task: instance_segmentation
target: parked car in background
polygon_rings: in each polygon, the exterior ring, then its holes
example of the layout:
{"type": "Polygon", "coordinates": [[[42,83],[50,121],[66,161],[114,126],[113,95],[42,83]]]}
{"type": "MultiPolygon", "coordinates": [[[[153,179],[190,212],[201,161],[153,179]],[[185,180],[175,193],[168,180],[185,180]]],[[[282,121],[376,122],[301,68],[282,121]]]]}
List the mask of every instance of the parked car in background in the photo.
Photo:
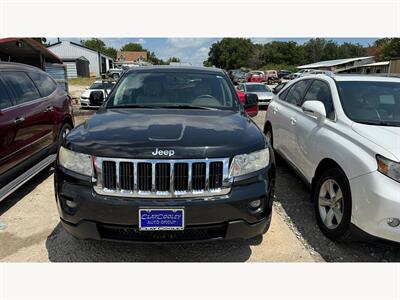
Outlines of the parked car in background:
{"type": "MultiPolygon", "coordinates": [[[[262,132],[257,126],[242,110],[234,87],[226,73],[219,69],[209,68],[155,66],[128,70],[121,78],[109,96],[106,105],[101,108],[85,123],[77,127],[68,135],[60,148],[55,169],[55,192],[62,225],[68,232],[77,237],[87,239],[151,242],[205,241],[215,240],[246,239],[264,234],[270,226],[275,178],[275,166],[273,153],[262,132]]],[[[246,94],[245,107],[257,105],[256,95],[246,94]]]]}
{"type": "Polygon", "coordinates": [[[284,86],[286,86],[287,82],[283,82],[276,85],[276,86],[272,88],[273,95],[274,94],[280,93],[278,92],[282,89],[283,89],[284,86]]]}
{"type": "Polygon", "coordinates": [[[294,73],[293,73],[286,75],[282,78],[288,80],[292,80],[298,78],[298,74],[294,73]]]}
{"type": "Polygon", "coordinates": [[[367,235],[393,241],[400,242],[400,78],[370,76],[310,75],[293,81],[274,98],[267,111],[264,132],[276,151],[297,171],[312,190],[312,196],[317,222],[322,232],[333,240],[344,240],[367,233],[367,235]]]}
{"type": "Polygon", "coordinates": [[[106,76],[109,78],[111,78],[116,81],[117,80],[120,78],[124,71],[124,69],[120,68],[112,68],[107,71],[106,76]]]}
{"type": "Polygon", "coordinates": [[[263,83],[243,83],[239,85],[239,90],[245,93],[252,93],[257,95],[258,97],[258,104],[260,107],[263,106],[267,106],[270,102],[274,95],[270,89],[263,83]]]}
{"type": "Polygon", "coordinates": [[[262,71],[251,71],[247,73],[247,82],[265,82],[265,73],[262,71]]]}
{"type": "Polygon", "coordinates": [[[303,72],[301,76],[299,77],[302,77],[310,75],[316,75],[320,74],[331,75],[335,74],[331,71],[325,70],[310,70],[307,72],[303,72]]]}
{"type": "Polygon", "coordinates": [[[265,82],[270,85],[281,82],[280,81],[280,78],[279,78],[276,70],[267,70],[265,73],[265,82]]]}
{"type": "Polygon", "coordinates": [[[288,76],[292,78],[289,79],[293,79],[298,78],[312,72],[314,70],[310,69],[303,69],[299,71],[291,74],[288,76]]]}
{"type": "Polygon", "coordinates": [[[247,78],[247,72],[242,70],[239,70],[239,71],[235,73],[235,77],[236,77],[238,83],[246,82],[247,78]]]}
{"type": "MultiPolygon", "coordinates": [[[[246,113],[251,117],[253,117],[257,116],[258,112],[259,112],[259,108],[258,103],[257,105],[251,106],[247,108],[245,108],[246,113]]],[[[239,95],[240,103],[241,103],[244,105],[245,105],[246,99],[246,93],[238,89],[239,90],[236,90],[238,97],[239,95]]]]}
{"type": "Polygon", "coordinates": [[[237,85],[238,83],[238,79],[236,75],[240,70],[228,70],[228,72],[227,72],[229,77],[234,85],[237,85]]]}
{"type": "Polygon", "coordinates": [[[288,70],[281,70],[277,72],[277,76],[281,79],[285,77],[286,76],[290,75],[292,72],[288,70]]]}
{"type": "Polygon", "coordinates": [[[107,99],[106,98],[116,83],[116,82],[97,80],[89,87],[84,92],[81,96],[80,99],[80,104],[81,108],[98,108],[102,103],[95,102],[90,100],[90,96],[91,92],[96,91],[102,91],[103,93],[103,99],[107,99]]]}
{"type": "Polygon", "coordinates": [[[71,100],[65,90],[58,85],[49,75],[38,68],[22,64],[0,62],[0,201],[22,185],[39,172],[53,163],[55,159],[57,149],[66,135],[74,127],[74,120],[71,100]]]}

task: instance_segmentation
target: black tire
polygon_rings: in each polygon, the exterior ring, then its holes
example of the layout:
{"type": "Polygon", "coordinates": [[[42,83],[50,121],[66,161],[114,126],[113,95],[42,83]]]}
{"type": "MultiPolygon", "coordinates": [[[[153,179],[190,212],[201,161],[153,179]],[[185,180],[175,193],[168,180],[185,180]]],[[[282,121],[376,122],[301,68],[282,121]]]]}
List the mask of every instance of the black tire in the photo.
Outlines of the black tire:
{"type": "Polygon", "coordinates": [[[267,139],[271,140],[270,141],[271,146],[273,146],[273,135],[271,126],[269,124],[265,124],[264,129],[264,133],[267,139]]]}
{"type": "Polygon", "coordinates": [[[70,131],[72,130],[72,126],[68,123],[64,123],[60,130],[58,137],[58,149],[62,144],[66,134],[70,131]]]}
{"type": "Polygon", "coordinates": [[[317,223],[321,231],[329,238],[335,241],[347,241],[352,239],[351,213],[352,211],[352,200],[349,182],[346,176],[342,170],[338,168],[332,168],[324,172],[317,180],[313,193],[313,198],[314,210],[317,223]],[[342,193],[342,200],[339,207],[342,212],[342,216],[339,223],[335,213],[332,226],[337,226],[334,228],[329,228],[322,219],[320,208],[323,210],[319,204],[319,200],[320,192],[323,193],[322,186],[328,180],[333,180],[342,193]]]}

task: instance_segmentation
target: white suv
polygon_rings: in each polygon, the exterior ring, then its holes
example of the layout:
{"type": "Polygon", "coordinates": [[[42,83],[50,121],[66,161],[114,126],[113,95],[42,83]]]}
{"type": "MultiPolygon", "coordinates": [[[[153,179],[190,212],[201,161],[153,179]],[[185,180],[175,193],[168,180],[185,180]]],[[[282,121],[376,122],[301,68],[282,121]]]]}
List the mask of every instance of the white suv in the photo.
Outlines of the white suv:
{"type": "Polygon", "coordinates": [[[290,164],[311,187],[317,222],[323,233],[334,240],[344,240],[361,232],[389,240],[400,242],[400,79],[391,77],[340,75],[324,75],[320,74],[299,78],[289,83],[279,94],[274,97],[267,110],[264,132],[278,154],[290,164]]]}

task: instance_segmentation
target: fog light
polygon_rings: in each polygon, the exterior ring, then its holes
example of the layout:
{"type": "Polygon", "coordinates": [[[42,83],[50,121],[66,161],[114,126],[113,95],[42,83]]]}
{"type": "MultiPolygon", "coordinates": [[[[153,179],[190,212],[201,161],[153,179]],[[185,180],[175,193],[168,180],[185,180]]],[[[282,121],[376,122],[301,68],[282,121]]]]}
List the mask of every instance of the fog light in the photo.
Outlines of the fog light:
{"type": "Polygon", "coordinates": [[[76,208],[77,207],[77,203],[69,200],[66,200],[66,205],[71,208],[76,208]]]}
{"type": "Polygon", "coordinates": [[[396,218],[388,218],[387,220],[387,224],[392,227],[396,227],[400,225],[400,219],[396,218]]]}
{"type": "Polygon", "coordinates": [[[250,202],[249,205],[250,207],[254,209],[259,207],[261,204],[261,200],[254,200],[250,202]]]}

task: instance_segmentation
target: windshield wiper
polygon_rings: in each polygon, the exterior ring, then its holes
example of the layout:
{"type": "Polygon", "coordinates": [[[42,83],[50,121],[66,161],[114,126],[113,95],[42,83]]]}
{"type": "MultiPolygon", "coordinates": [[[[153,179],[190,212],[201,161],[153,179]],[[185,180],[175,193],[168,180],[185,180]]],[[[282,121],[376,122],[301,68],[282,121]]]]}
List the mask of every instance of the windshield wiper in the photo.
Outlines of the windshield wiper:
{"type": "Polygon", "coordinates": [[[400,126],[400,122],[392,121],[394,122],[388,121],[374,121],[358,120],[354,120],[355,122],[368,125],[372,125],[389,126],[400,126]]]}
{"type": "Polygon", "coordinates": [[[125,105],[115,105],[107,107],[108,108],[160,108],[160,106],[145,105],[135,104],[129,104],[125,105]]]}
{"type": "Polygon", "coordinates": [[[192,105],[184,104],[181,104],[177,105],[171,105],[161,106],[161,108],[165,108],[180,109],[196,109],[213,110],[217,110],[219,109],[210,107],[202,106],[192,105]]]}

